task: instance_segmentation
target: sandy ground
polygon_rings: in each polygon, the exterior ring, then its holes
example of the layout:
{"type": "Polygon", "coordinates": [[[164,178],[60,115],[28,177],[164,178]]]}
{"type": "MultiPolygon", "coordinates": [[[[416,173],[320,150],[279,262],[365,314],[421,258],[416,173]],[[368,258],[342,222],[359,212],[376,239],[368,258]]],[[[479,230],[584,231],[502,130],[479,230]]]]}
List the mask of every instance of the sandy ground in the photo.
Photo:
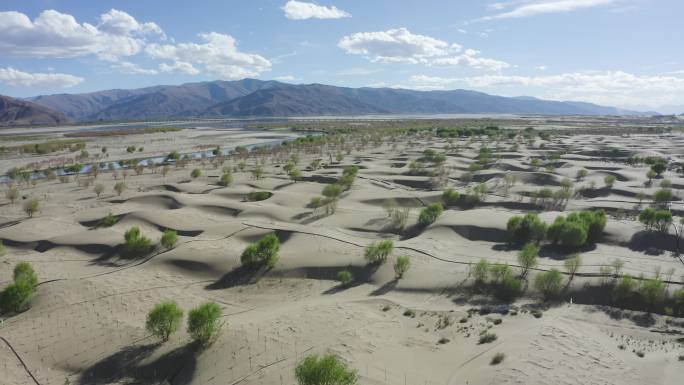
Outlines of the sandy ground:
{"type": "MultiPolygon", "coordinates": [[[[574,177],[580,167],[590,172],[581,185],[594,181],[602,187],[605,174],[617,175],[615,186],[595,197],[571,199],[565,211],[602,207],[612,213],[635,208],[637,192],[653,193],[658,186],[644,187],[646,167],[632,167],[600,159],[592,151],[613,147],[627,148],[639,153],[679,158],[684,150],[684,136],[601,137],[586,135],[555,138],[544,150],[522,144],[517,152],[505,153],[491,169],[476,173],[476,180],[486,181],[491,191],[485,203],[469,210],[451,208],[423,232],[399,234],[385,231],[389,223],[382,205],[391,198],[411,208],[408,228],[415,224],[421,206],[440,200],[441,190],[431,190],[428,176],[408,176],[408,163],[428,147],[443,151],[445,139],[355,150],[341,162],[329,164],[326,153],[321,170],[304,171],[304,181],[291,183],[280,167],[267,162],[265,178],[253,180],[248,172],[235,172],[235,184],[226,188],[216,184],[221,170],[199,162],[170,172],[166,177],[149,172],[127,176],[128,190],[119,197],[112,191],[115,181],[109,173],[100,174],[97,181],[107,187],[101,198],[73,182],[47,181],[22,189],[23,195],[42,199],[42,211],[29,220],[20,205],[2,201],[0,208],[0,236],[9,251],[0,260],[0,287],[9,283],[15,262],[31,261],[41,281],[29,311],[4,319],[0,327],[0,385],[35,384],[30,371],[39,384],[293,384],[293,368],[304,355],[332,351],[359,371],[361,384],[678,384],[684,376],[684,362],[678,361],[684,347],[678,340],[684,331],[663,316],[652,316],[600,306],[564,302],[547,308],[539,319],[529,312],[540,302],[532,296],[503,307],[517,312],[483,314],[467,311],[490,303],[492,299],[468,294],[468,264],[484,258],[516,265],[516,251],[504,247],[507,218],[529,209],[529,202],[518,195],[574,177]],[[195,348],[184,329],[161,345],[144,330],[145,316],[155,303],[173,299],[186,310],[210,299],[221,305],[225,323],[219,339],[205,351],[195,348]],[[274,230],[282,242],[279,263],[265,276],[248,282],[238,272],[240,254],[247,244],[274,230]],[[119,257],[116,250],[128,228],[135,225],[155,241],[164,229],[176,229],[180,235],[177,247],[134,260],[119,257]],[[327,216],[306,206],[349,163],[361,167],[356,183],[341,199],[336,214],[327,216]],[[395,281],[391,262],[372,270],[364,264],[363,247],[378,239],[393,239],[397,248],[392,256],[409,255],[413,264],[404,278],[395,281]],[[572,148],[552,172],[531,169],[530,158],[550,150],[572,148]],[[351,269],[362,282],[347,289],[340,288],[333,278],[342,269],[351,269]],[[252,190],[270,190],[274,196],[262,202],[246,202],[243,197],[252,190]],[[122,217],[112,228],[97,227],[97,221],[109,212],[122,217]],[[518,182],[505,194],[500,180],[507,171],[517,176],[518,182]],[[499,337],[491,344],[477,344],[480,332],[490,329],[499,337]],[[203,176],[191,181],[189,175],[194,166],[203,169],[203,176]],[[500,365],[489,365],[496,352],[507,355],[500,365]],[[415,317],[403,315],[408,308],[415,310],[415,317]]],[[[663,273],[673,268],[672,281],[683,281],[684,266],[667,252],[634,246],[633,238],[643,230],[635,220],[611,218],[601,243],[583,253],[582,273],[594,273],[618,257],[625,261],[624,273],[652,275],[657,266],[663,273]]],[[[207,137],[224,147],[222,133],[196,132],[127,138],[157,154],[192,147],[207,137]]],[[[449,185],[463,193],[469,186],[457,180],[477,154],[479,142],[455,141],[466,148],[448,156],[449,185]]],[[[541,258],[539,268],[562,267],[563,260],[551,253],[541,258]]],[[[671,171],[666,173],[678,194],[684,180],[671,171]]],[[[576,277],[571,286],[578,289],[596,279],[576,277]]],[[[302,168],[319,156],[301,153],[302,168]]],[[[113,158],[127,143],[110,144],[113,158]]],[[[549,222],[559,213],[547,210],[540,215],[549,222]]],[[[255,139],[244,136],[233,140],[252,143],[255,139]]],[[[682,203],[673,203],[672,210],[683,210],[682,203]]]]}

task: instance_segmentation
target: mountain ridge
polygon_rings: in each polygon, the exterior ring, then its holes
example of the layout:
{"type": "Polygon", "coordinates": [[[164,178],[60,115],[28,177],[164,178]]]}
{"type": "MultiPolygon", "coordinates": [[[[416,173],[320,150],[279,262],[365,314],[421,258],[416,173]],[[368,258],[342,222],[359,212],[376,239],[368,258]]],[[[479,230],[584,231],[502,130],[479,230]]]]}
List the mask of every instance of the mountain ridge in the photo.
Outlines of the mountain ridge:
{"type": "Polygon", "coordinates": [[[232,117],[250,117],[397,114],[485,114],[489,113],[553,115],[637,115],[645,113],[582,102],[550,101],[527,96],[510,97],[498,96],[470,90],[421,91],[395,88],[341,87],[323,84],[291,84],[270,80],[246,79],[232,81],[219,80],[175,85],[160,85],[130,90],[120,89],[106,90],[89,93],[42,95],[25,99],[61,112],[75,121],[126,120],[157,118],[209,117],[227,116],[232,117]]]}
{"type": "Polygon", "coordinates": [[[7,96],[0,95],[0,126],[44,125],[61,124],[72,122],[62,113],[38,104],[7,96]]]}

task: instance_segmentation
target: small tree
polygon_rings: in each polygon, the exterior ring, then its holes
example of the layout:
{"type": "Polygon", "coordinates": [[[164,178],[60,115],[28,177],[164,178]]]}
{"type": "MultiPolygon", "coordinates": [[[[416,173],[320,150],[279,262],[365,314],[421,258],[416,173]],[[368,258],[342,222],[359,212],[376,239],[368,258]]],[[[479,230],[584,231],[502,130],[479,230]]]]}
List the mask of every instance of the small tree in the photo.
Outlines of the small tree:
{"type": "Polygon", "coordinates": [[[30,199],[24,203],[23,209],[25,213],[29,216],[29,218],[33,217],[34,214],[39,211],[40,207],[40,203],[38,199],[34,198],[30,199]]]}
{"type": "Polygon", "coordinates": [[[379,263],[384,263],[387,258],[392,252],[394,248],[393,242],[390,240],[385,240],[379,242],[368,245],[365,249],[364,256],[367,261],[372,264],[379,263]]]}
{"type": "Polygon", "coordinates": [[[221,313],[221,308],[214,302],[207,302],[191,310],[188,315],[188,325],[187,330],[193,339],[200,342],[202,345],[207,346],[217,337],[223,325],[220,323],[221,313]]]}
{"type": "Polygon", "coordinates": [[[105,188],[106,187],[102,184],[99,184],[99,183],[95,185],[93,190],[96,194],[98,198],[99,198],[102,193],[104,192],[105,188]]]}
{"type": "Polygon", "coordinates": [[[410,260],[409,256],[399,256],[396,260],[394,265],[395,277],[400,280],[403,276],[408,270],[410,266],[410,260]]]}
{"type": "Polygon", "coordinates": [[[570,283],[579,269],[582,263],[582,260],[580,255],[576,253],[569,255],[569,257],[564,260],[564,266],[566,271],[570,276],[567,283],[570,283]]]}
{"type": "Polygon", "coordinates": [[[562,274],[556,269],[552,269],[550,270],[539,274],[535,277],[534,284],[535,288],[539,291],[545,300],[553,298],[560,294],[562,287],[562,280],[563,282],[562,274]]]}
{"type": "Polygon", "coordinates": [[[473,264],[472,273],[476,283],[485,283],[487,279],[488,275],[490,271],[490,263],[484,258],[474,265],[473,264]]]}
{"type": "Polygon", "coordinates": [[[6,191],[5,195],[8,200],[13,204],[19,198],[20,194],[20,192],[18,188],[14,186],[12,186],[6,191]]]}
{"type": "Polygon", "coordinates": [[[148,313],[146,323],[146,329],[155,336],[167,342],[171,334],[175,332],[181,327],[183,312],[174,301],[157,303],[152,310],[148,313]]]}
{"type": "Polygon", "coordinates": [[[125,191],[127,187],[125,183],[123,182],[118,182],[114,185],[114,189],[118,196],[119,196],[125,191]]]}
{"type": "Polygon", "coordinates": [[[613,290],[613,297],[617,303],[622,304],[628,301],[631,297],[636,289],[637,285],[634,279],[630,275],[625,275],[618,281],[613,290]]]}
{"type": "Polygon", "coordinates": [[[667,168],[667,163],[664,159],[660,159],[655,162],[655,163],[651,165],[651,170],[655,172],[657,176],[660,176],[667,168]]]}
{"type": "Polygon", "coordinates": [[[177,242],[178,238],[177,237],[177,231],[168,229],[163,232],[163,233],[160,240],[160,244],[166,249],[170,249],[174,247],[177,242]]]}
{"type": "Polygon", "coordinates": [[[532,243],[527,243],[518,254],[518,262],[521,267],[521,277],[525,277],[530,269],[537,265],[537,259],[539,255],[539,247],[532,243]]]}
{"type": "Polygon", "coordinates": [[[263,178],[264,172],[263,167],[259,165],[254,168],[251,173],[252,173],[252,177],[257,180],[261,179],[262,176],[263,178]]]}
{"type": "Polygon", "coordinates": [[[257,266],[261,265],[270,268],[274,267],[278,259],[278,253],[280,245],[279,239],[277,238],[275,234],[268,234],[260,239],[256,242],[246,247],[241,256],[241,264],[248,266],[257,266]]]}
{"type": "Polygon", "coordinates": [[[192,170],[190,175],[192,179],[196,179],[202,175],[202,173],[200,169],[196,168],[192,170]]]}
{"type": "Polygon", "coordinates": [[[356,371],[348,368],[346,364],[341,361],[333,354],[328,354],[321,357],[315,354],[308,356],[295,367],[295,377],[299,385],[355,385],[358,381],[358,375],[356,371]]]}
{"type": "Polygon", "coordinates": [[[654,193],[653,198],[654,202],[660,205],[663,205],[672,200],[673,196],[672,190],[668,188],[661,188],[654,193]]]}
{"type": "Polygon", "coordinates": [[[666,287],[665,283],[661,280],[657,278],[653,278],[648,280],[641,285],[639,292],[642,298],[647,305],[647,311],[651,312],[655,304],[661,301],[665,298],[666,292],[666,287]]]}
{"type": "Polygon", "coordinates": [[[443,210],[443,206],[439,203],[432,203],[427,206],[421,210],[418,221],[421,226],[427,226],[435,222],[440,215],[442,214],[443,210]]]}
{"type": "Polygon", "coordinates": [[[19,262],[15,267],[13,271],[13,283],[7,286],[0,294],[0,311],[5,312],[14,312],[16,313],[24,311],[29,307],[32,296],[38,283],[38,279],[31,265],[26,262],[19,262]]]}

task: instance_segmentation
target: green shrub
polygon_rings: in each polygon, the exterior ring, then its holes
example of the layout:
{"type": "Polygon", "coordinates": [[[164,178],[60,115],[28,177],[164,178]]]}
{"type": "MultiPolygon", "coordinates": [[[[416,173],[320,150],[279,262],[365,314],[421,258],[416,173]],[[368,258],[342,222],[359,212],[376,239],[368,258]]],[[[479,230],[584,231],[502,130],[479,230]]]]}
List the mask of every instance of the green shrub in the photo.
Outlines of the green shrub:
{"type": "Polygon", "coordinates": [[[358,375],[356,371],[349,368],[333,354],[327,354],[321,357],[315,354],[308,356],[297,365],[295,369],[295,377],[299,385],[355,385],[358,381],[358,375]]]}
{"type": "Polygon", "coordinates": [[[126,190],[127,186],[124,182],[117,182],[114,186],[114,190],[115,190],[118,196],[119,196],[126,190]]]}
{"type": "Polygon", "coordinates": [[[418,221],[421,226],[427,226],[435,222],[440,215],[442,214],[443,210],[443,206],[439,203],[432,203],[427,206],[421,210],[418,221]]]}
{"type": "Polygon", "coordinates": [[[170,335],[175,332],[181,327],[183,312],[174,301],[157,303],[152,310],[148,314],[146,322],[146,328],[150,333],[164,341],[168,340],[170,335]]]}
{"type": "Polygon", "coordinates": [[[611,188],[614,184],[616,180],[616,177],[613,175],[608,175],[604,177],[604,182],[606,186],[606,187],[611,188]]]}
{"type": "Polygon", "coordinates": [[[188,324],[187,331],[194,340],[198,341],[205,346],[211,343],[218,335],[223,325],[220,323],[221,313],[221,309],[218,304],[211,302],[207,302],[191,310],[188,315],[188,324]]]}
{"type": "Polygon", "coordinates": [[[501,281],[495,288],[494,294],[496,298],[502,301],[510,301],[518,297],[522,294],[524,286],[524,282],[522,280],[512,276],[513,275],[505,275],[501,281]]]}
{"type": "Polygon", "coordinates": [[[644,301],[648,306],[647,310],[651,311],[654,305],[663,300],[666,296],[667,290],[665,283],[661,280],[657,278],[653,278],[646,281],[647,282],[642,283],[639,289],[639,293],[644,301]]]}
{"type": "Polygon", "coordinates": [[[496,353],[492,358],[490,365],[497,365],[504,361],[505,357],[505,354],[500,352],[498,353],[496,353]]]}
{"type": "Polygon", "coordinates": [[[35,289],[29,282],[22,280],[16,281],[7,286],[0,294],[0,308],[4,313],[11,312],[19,313],[28,309],[30,301],[35,289]]]}
{"type": "Polygon", "coordinates": [[[619,280],[613,289],[613,296],[616,302],[620,303],[624,303],[630,300],[634,293],[636,289],[637,285],[636,281],[629,275],[625,275],[619,280]]]}
{"type": "Polygon", "coordinates": [[[346,270],[343,270],[337,273],[337,280],[339,281],[341,285],[346,287],[350,285],[354,278],[353,275],[350,271],[346,270]]]}
{"type": "Polygon", "coordinates": [[[497,334],[489,332],[485,332],[484,334],[480,335],[479,340],[479,344],[483,344],[490,343],[498,339],[497,334]]]}
{"type": "Polygon", "coordinates": [[[509,219],[507,226],[507,230],[509,237],[511,243],[521,244],[531,242],[539,243],[546,236],[547,226],[535,213],[529,213],[524,216],[515,216],[509,219]]]}
{"type": "Polygon", "coordinates": [[[126,231],[124,235],[125,244],[124,245],[124,251],[126,255],[134,257],[143,255],[151,252],[154,247],[152,241],[148,238],[142,235],[139,228],[135,226],[126,231]]]}
{"type": "Polygon", "coordinates": [[[192,179],[195,179],[201,176],[202,174],[201,170],[197,168],[196,168],[192,170],[190,175],[192,179]]]}
{"type": "Polygon", "coordinates": [[[249,266],[257,266],[261,265],[270,268],[274,267],[278,259],[278,253],[280,246],[279,240],[275,234],[268,234],[249,246],[245,248],[241,256],[241,264],[249,266]]]}
{"type": "Polygon", "coordinates": [[[1,240],[0,241],[0,257],[4,256],[6,253],[6,248],[1,240]]]}
{"type": "Polygon", "coordinates": [[[658,159],[655,163],[651,165],[651,171],[655,172],[657,176],[660,176],[667,168],[667,161],[663,159],[658,159]]]}
{"type": "Polygon", "coordinates": [[[403,314],[404,316],[414,318],[416,315],[415,311],[412,309],[406,309],[403,314]]]}
{"type": "Polygon", "coordinates": [[[559,270],[555,269],[550,270],[539,274],[535,277],[534,284],[535,288],[539,291],[545,300],[553,298],[559,295],[562,289],[563,277],[559,270]]]}
{"type": "Polygon", "coordinates": [[[36,287],[38,283],[38,279],[31,265],[27,262],[23,262],[16,263],[13,273],[13,279],[15,282],[20,281],[24,281],[32,287],[36,287]]]}
{"type": "Polygon", "coordinates": [[[661,188],[654,193],[653,198],[654,202],[658,203],[659,204],[664,204],[672,200],[673,198],[673,194],[671,189],[667,188],[661,188]]]}
{"type": "Polygon", "coordinates": [[[474,278],[477,283],[485,283],[487,279],[488,275],[490,271],[490,263],[484,258],[474,265],[473,264],[472,273],[474,278]]]}
{"type": "Polygon", "coordinates": [[[0,311],[5,313],[10,312],[18,313],[27,310],[36,287],[38,283],[38,279],[31,265],[26,262],[19,262],[15,267],[13,271],[13,282],[4,289],[0,294],[0,311]]]}
{"type": "Polygon", "coordinates": [[[448,189],[443,192],[442,197],[445,206],[454,206],[460,203],[460,194],[456,191],[452,189],[448,189]]]}
{"type": "Polygon", "coordinates": [[[551,240],[553,244],[562,244],[563,246],[574,247],[578,247],[584,245],[587,240],[587,227],[583,224],[579,222],[568,221],[565,217],[559,215],[547,231],[547,237],[551,240]]]}
{"type": "Polygon", "coordinates": [[[226,187],[232,184],[233,180],[233,176],[231,172],[229,171],[223,173],[219,180],[219,184],[222,186],[226,187]]]}
{"type": "Polygon", "coordinates": [[[265,200],[271,197],[273,193],[266,191],[254,191],[247,194],[247,200],[252,202],[265,200]]]}
{"type": "Polygon", "coordinates": [[[106,227],[110,227],[117,223],[118,219],[116,216],[114,216],[111,212],[107,214],[101,221],[102,226],[106,227]]]}
{"type": "Polygon", "coordinates": [[[390,240],[385,240],[379,242],[368,245],[365,249],[364,256],[367,261],[372,264],[379,263],[384,263],[389,255],[390,255],[394,248],[393,242],[390,240]]]}
{"type": "Polygon", "coordinates": [[[399,256],[396,260],[394,265],[395,277],[398,279],[402,278],[403,276],[408,270],[410,266],[410,257],[406,256],[399,256]]]}
{"type": "Polygon", "coordinates": [[[34,214],[39,211],[40,207],[40,203],[38,199],[34,198],[32,198],[25,202],[23,207],[24,211],[29,217],[33,217],[34,214]]]}
{"type": "Polygon", "coordinates": [[[175,230],[166,229],[163,233],[160,240],[160,244],[166,249],[170,249],[174,247],[177,242],[178,238],[175,230]]]}
{"type": "Polygon", "coordinates": [[[639,221],[643,224],[646,229],[650,231],[655,230],[662,232],[667,232],[672,221],[672,213],[668,210],[656,210],[652,208],[648,207],[648,208],[643,209],[639,215],[639,221]]]}

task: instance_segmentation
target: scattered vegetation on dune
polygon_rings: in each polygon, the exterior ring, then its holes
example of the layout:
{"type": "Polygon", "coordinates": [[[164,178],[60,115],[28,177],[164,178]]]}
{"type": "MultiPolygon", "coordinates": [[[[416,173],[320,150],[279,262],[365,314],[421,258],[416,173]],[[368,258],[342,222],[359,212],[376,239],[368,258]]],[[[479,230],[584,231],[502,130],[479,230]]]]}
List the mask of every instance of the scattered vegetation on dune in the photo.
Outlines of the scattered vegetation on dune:
{"type": "Polygon", "coordinates": [[[350,368],[336,356],[332,354],[328,354],[321,356],[314,354],[306,357],[295,366],[295,377],[299,385],[353,385],[357,383],[359,378],[357,371],[350,368]]]}
{"type": "Polygon", "coordinates": [[[248,266],[264,266],[268,268],[273,268],[277,262],[278,258],[278,253],[280,246],[279,240],[275,234],[268,234],[260,239],[256,242],[246,247],[241,256],[241,264],[248,266]]]}

